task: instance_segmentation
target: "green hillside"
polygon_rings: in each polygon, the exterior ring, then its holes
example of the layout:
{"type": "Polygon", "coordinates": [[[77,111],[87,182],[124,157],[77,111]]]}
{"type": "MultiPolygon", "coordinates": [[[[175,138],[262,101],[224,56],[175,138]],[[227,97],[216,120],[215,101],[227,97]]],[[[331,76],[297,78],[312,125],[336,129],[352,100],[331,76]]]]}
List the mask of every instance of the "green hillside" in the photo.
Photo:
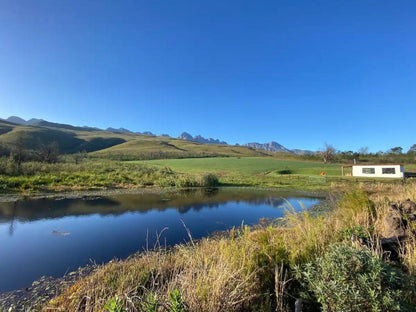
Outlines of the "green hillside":
{"type": "Polygon", "coordinates": [[[176,158],[211,157],[225,157],[268,156],[272,154],[268,152],[246,147],[215,144],[206,144],[167,137],[148,136],[131,133],[117,133],[86,127],[77,127],[69,125],[53,123],[44,121],[36,125],[31,126],[14,124],[6,121],[0,121],[0,144],[7,146],[13,146],[22,145],[24,149],[35,150],[43,144],[56,143],[60,153],[65,154],[77,153],[84,150],[91,153],[92,157],[113,159],[118,160],[132,160],[176,158]]]}
{"type": "Polygon", "coordinates": [[[246,147],[215,144],[207,144],[165,137],[157,137],[141,136],[124,143],[92,153],[93,156],[122,160],[160,159],[173,158],[211,157],[217,156],[230,157],[261,156],[272,155],[265,151],[261,151],[246,147]]]}
{"type": "Polygon", "coordinates": [[[124,143],[133,137],[126,134],[118,134],[105,131],[87,129],[81,130],[82,128],[73,127],[78,130],[68,128],[45,126],[28,126],[12,124],[4,121],[0,121],[0,144],[8,146],[14,146],[21,144],[24,149],[32,150],[37,149],[40,145],[45,144],[56,143],[59,149],[60,153],[66,154],[79,152],[84,150],[90,152],[102,149],[119,144],[124,143]]]}

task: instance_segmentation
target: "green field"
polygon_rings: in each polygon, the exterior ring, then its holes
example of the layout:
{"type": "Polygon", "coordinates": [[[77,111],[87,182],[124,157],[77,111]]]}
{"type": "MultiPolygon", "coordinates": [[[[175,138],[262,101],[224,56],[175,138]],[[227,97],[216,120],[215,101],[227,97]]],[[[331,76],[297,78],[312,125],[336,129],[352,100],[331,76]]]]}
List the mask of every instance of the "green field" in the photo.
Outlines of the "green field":
{"type": "Polygon", "coordinates": [[[181,159],[171,159],[144,161],[142,163],[153,165],[168,167],[177,172],[188,173],[188,172],[197,173],[209,172],[221,174],[231,174],[229,173],[248,175],[256,175],[260,174],[275,175],[287,174],[302,175],[314,175],[319,176],[323,170],[329,176],[341,176],[341,166],[337,164],[329,164],[323,165],[322,163],[290,160],[284,160],[268,157],[217,157],[215,158],[203,158],[181,159]]]}
{"type": "Polygon", "coordinates": [[[333,182],[351,183],[364,182],[374,183],[375,182],[398,183],[401,179],[364,178],[350,177],[342,177],[341,164],[324,164],[321,162],[305,161],[288,159],[279,159],[271,157],[217,157],[213,158],[166,159],[162,160],[138,161],[130,162],[136,164],[146,164],[161,168],[167,167],[179,174],[190,175],[199,175],[207,173],[213,173],[219,177],[219,182],[223,185],[234,185],[268,187],[288,187],[302,189],[325,189],[331,186],[333,182]],[[324,172],[324,177],[320,174],[324,172]]]}

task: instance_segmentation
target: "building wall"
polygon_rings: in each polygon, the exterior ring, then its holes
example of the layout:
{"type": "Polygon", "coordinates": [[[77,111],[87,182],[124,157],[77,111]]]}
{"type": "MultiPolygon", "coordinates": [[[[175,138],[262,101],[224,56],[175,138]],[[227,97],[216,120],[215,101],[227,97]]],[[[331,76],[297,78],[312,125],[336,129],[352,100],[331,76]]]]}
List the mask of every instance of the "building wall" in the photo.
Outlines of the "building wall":
{"type": "Polygon", "coordinates": [[[404,166],[402,165],[354,165],[352,168],[352,175],[358,177],[373,177],[394,178],[403,178],[404,176],[404,166]],[[394,173],[388,172],[393,170],[390,168],[394,168],[394,173]],[[363,171],[364,168],[364,173],[363,171]],[[385,173],[382,172],[384,171],[385,173]],[[375,173],[370,173],[373,172],[375,173]]]}

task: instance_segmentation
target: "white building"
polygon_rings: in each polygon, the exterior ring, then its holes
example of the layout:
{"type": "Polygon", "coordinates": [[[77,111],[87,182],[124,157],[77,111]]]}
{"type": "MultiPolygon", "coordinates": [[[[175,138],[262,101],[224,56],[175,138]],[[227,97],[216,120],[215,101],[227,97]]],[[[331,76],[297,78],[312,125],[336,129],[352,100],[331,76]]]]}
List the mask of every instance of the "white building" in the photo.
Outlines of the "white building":
{"type": "Polygon", "coordinates": [[[392,178],[404,178],[404,164],[353,164],[351,165],[342,165],[342,175],[351,175],[357,177],[369,177],[392,178]],[[345,172],[345,168],[352,168],[350,174],[345,172]]]}

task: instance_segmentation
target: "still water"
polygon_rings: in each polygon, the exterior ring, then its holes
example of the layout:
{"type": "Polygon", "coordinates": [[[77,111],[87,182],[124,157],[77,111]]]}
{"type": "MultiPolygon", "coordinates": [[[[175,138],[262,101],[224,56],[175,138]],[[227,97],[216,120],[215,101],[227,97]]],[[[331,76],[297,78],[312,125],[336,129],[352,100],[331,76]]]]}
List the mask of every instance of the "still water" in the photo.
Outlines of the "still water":
{"type": "Polygon", "coordinates": [[[274,218],[283,216],[289,202],[296,210],[310,207],[320,201],[316,198],[299,197],[295,194],[247,189],[225,188],[213,190],[194,190],[164,194],[132,194],[107,197],[88,197],[80,199],[50,199],[23,201],[12,203],[0,203],[0,292],[8,291],[30,286],[32,282],[43,275],[59,277],[93,261],[97,263],[106,262],[114,258],[124,258],[133,253],[154,247],[156,236],[160,235],[160,244],[169,246],[189,240],[184,224],[189,229],[194,240],[209,235],[216,231],[226,230],[242,224],[255,224],[262,218],[274,218]]]}

